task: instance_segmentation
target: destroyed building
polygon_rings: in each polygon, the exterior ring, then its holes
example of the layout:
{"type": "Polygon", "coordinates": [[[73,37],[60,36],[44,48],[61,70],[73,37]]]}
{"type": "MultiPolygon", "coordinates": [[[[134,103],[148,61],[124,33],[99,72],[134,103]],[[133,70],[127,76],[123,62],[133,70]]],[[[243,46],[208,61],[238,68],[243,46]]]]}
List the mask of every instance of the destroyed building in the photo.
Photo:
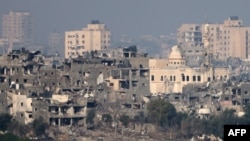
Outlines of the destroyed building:
{"type": "MultiPolygon", "coordinates": [[[[133,119],[141,113],[146,114],[146,106],[149,101],[159,97],[154,95],[150,89],[161,91],[160,97],[161,97],[175,105],[177,111],[186,112],[205,119],[212,114],[218,114],[227,108],[235,109],[239,115],[243,115],[242,110],[242,106],[249,103],[250,97],[249,81],[238,81],[236,73],[232,73],[234,68],[226,73],[227,69],[223,68],[213,69],[213,65],[200,69],[187,67],[179,49],[174,47],[169,60],[155,60],[151,59],[145,54],[138,52],[136,46],[132,46],[114,51],[114,50],[102,52],[92,52],[88,55],[66,60],[61,63],[50,63],[47,66],[43,55],[38,51],[31,52],[25,49],[15,50],[6,55],[0,56],[0,97],[0,113],[8,113],[12,115],[16,121],[26,124],[30,123],[35,119],[41,117],[51,126],[56,127],[70,127],[74,126],[87,128],[86,118],[90,110],[94,109],[96,113],[96,117],[101,120],[103,116],[110,114],[116,120],[119,116],[126,115],[133,119]],[[164,78],[165,74],[173,86],[165,84],[164,78]],[[175,76],[172,72],[177,73],[176,68],[181,74],[175,76]],[[202,69],[207,72],[202,76],[202,69]],[[183,72],[188,72],[189,76],[185,74],[183,72]],[[170,76],[172,73],[172,82],[170,76]]],[[[243,75],[243,79],[248,75],[243,75]]],[[[205,63],[202,65],[209,65],[205,63]]]]}
{"type": "Polygon", "coordinates": [[[43,55],[38,51],[31,52],[23,48],[19,50],[14,50],[8,54],[0,57],[1,89],[1,113],[10,113],[18,121],[26,124],[41,116],[52,126],[65,126],[74,125],[85,126],[85,120],[88,109],[95,108],[100,115],[109,113],[114,117],[114,111],[120,110],[120,114],[126,114],[133,117],[140,111],[145,110],[145,96],[149,96],[149,76],[148,59],[147,54],[139,54],[135,45],[121,50],[120,55],[113,57],[107,52],[105,57],[98,55],[98,52],[93,52],[88,56],[81,56],[77,58],[65,60],[62,64],[53,65],[51,62],[47,66],[43,55]]]}

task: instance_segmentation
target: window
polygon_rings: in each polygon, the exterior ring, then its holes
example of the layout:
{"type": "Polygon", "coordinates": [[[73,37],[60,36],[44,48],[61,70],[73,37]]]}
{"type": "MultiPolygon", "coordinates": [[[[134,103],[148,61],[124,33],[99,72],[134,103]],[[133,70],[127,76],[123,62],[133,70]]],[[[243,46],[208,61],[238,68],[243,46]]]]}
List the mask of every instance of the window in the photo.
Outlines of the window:
{"type": "Polygon", "coordinates": [[[189,81],[189,76],[186,76],[186,81],[189,81]]]}
{"type": "Polygon", "coordinates": [[[173,81],[177,80],[176,79],[175,75],[174,77],[173,75],[173,81]]]}
{"type": "Polygon", "coordinates": [[[21,108],[23,106],[23,102],[21,102],[21,108]]]}
{"type": "Polygon", "coordinates": [[[210,82],[211,80],[210,76],[209,78],[208,76],[207,81],[210,82]]]}
{"type": "Polygon", "coordinates": [[[201,76],[197,76],[197,81],[201,82],[199,81],[201,81],[201,76]]]}
{"type": "Polygon", "coordinates": [[[161,76],[161,81],[163,81],[163,76],[161,76]]]}
{"type": "Polygon", "coordinates": [[[185,76],[186,75],[182,74],[182,81],[185,81],[185,76]]]}
{"type": "Polygon", "coordinates": [[[172,81],[172,76],[170,76],[170,81],[172,81]]]}
{"type": "Polygon", "coordinates": [[[154,75],[151,75],[151,81],[154,81],[154,75]]]}
{"type": "Polygon", "coordinates": [[[193,82],[197,81],[196,80],[196,76],[193,76],[193,82]]]}

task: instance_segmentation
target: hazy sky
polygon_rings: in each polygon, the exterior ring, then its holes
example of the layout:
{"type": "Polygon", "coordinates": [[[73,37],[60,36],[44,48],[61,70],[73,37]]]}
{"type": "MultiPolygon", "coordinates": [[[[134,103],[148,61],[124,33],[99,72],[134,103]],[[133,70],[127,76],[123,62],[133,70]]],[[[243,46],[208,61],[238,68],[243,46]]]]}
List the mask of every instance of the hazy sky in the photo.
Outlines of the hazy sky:
{"type": "Polygon", "coordinates": [[[144,34],[151,34],[156,36],[164,34],[176,33],[176,29],[183,23],[204,23],[207,14],[208,21],[221,23],[222,21],[230,16],[239,16],[243,21],[243,25],[250,25],[250,0],[0,0],[0,15],[5,14],[12,10],[25,10],[31,13],[34,18],[35,26],[35,33],[36,41],[41,43],[43,42],[48,43],[48,33],[55,31],[63,32],[67,30],[81,29],[87,25],[92,20],[99,20],[105,23],[111,31],[115,40],[123,34],[133,37],[137,37],[144,34]]]}

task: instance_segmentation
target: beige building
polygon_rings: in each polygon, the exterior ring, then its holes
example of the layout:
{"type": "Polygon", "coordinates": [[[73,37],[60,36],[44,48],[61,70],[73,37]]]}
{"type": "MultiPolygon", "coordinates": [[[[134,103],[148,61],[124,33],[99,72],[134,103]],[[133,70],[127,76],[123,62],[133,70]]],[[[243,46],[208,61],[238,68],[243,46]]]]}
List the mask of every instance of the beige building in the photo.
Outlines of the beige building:
{"type": "Polygon", "coordinates": [[[75,57],[83,55],[86,52],[98,50],[105,50],[109,48],[110,46],[110,38],[111,34],[109,29],[103,24],[98,21],[92,21],[91,24],[88,24],[87,27],[82,29],[83,30],[70,31],[66,31],[65,34],[65,58],[75,58],[75,57]]]}
{"type": "Polygon", "coordinates": [[[227,20],[225,20],[223,24],[204,24],[202,30],[203,28],[203,36],[204,46],[205,48],[209,48],[214,57],[215,58],[221,60],[225,60],[230,57],[235,57],[243,59],[248,59],[249,53],[249,44],[250,40],[248,39],[250,34],[250,27],[244,27],[242,24],[242,20],[240,20],[236,17],[231,17],[227,20]]]}
{"type": "Polygon", "coordinates": [[[225,60],[230,57],[235,57],[243,59],[249,59],[250,49],[250,42],[249,38],[250,34],[250,27],[247,27],[243,26],[243,22],[236,16],[232,16],[234,17],[230,17],[222,23],[216,24],[203,24],[199,26],[200,25],[194,24],[183,24],[177,31],[177,40],[180,45],[186,47],[195,47],[200,44],[206,48],[211,53],[215,59],[221,60],[225,60]],[[202,35],[202,39],[200,38],[202,35]]]}
{"type": "Polygon", "coordinates": [[[150,91],[152,94],[171,93],[182,93],[182,87],[188,84],[193,83],[202,83],[212,81],[217,79],[222,80],[226,80],[229,76],[229,74],[227,68],[215,68],[210,64],[206,62],[205,62],[201,65],[204,67],[192,68],[186,65],[186,61],[181,50],[179,46],[174,46],[171,50],[171,52],[168,58],[169,59],[150,59],[149,61],[150,73],[150,91]]]}
{"type": "Polygon", "coordinates": [[[13,93],[8,95],[12,95],[12,107],[10,109],[10,113],[14,118],[19,120],[20,121],[21,121],[26,124],[31,122],[33,121],[32,114],[32,98],[28,98],[26,95],[16,94],[13,93]]]}

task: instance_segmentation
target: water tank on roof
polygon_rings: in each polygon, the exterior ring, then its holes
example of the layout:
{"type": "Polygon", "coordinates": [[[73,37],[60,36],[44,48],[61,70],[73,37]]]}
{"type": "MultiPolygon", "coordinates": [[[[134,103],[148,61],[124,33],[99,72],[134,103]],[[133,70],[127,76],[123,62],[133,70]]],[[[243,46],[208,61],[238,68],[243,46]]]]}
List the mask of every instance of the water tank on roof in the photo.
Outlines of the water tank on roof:
{"type": "Polygon", "coordinates": [[[210,114],[211,113],[209,108],[202,108],[200,109],[199,109],[198,113],[201,114],[210,114]]]}

